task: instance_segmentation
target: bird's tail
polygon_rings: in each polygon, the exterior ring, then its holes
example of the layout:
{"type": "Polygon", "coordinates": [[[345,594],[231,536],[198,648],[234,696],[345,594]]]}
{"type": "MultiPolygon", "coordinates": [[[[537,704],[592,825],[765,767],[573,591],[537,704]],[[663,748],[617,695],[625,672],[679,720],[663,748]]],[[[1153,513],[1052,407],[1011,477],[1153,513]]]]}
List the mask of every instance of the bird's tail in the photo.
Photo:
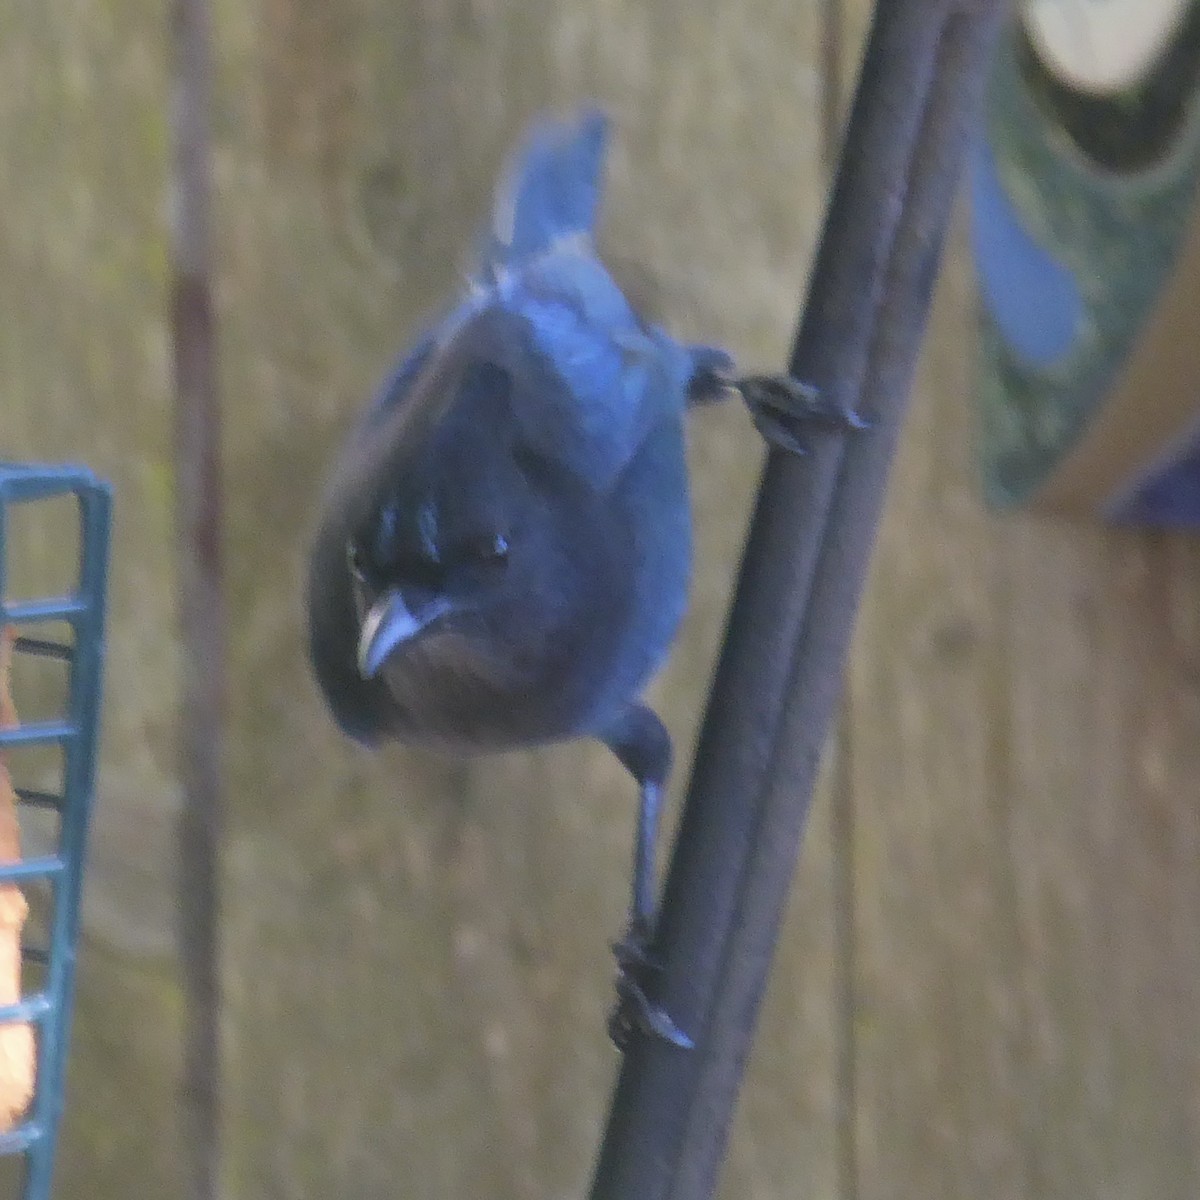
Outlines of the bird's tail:
{"type": "Polygon", "coordinates": [[[591,235],[599,206],[608,123],[604,114],[596,109],[586,109],[573,119],[539,118],[528,130],[510,158],[496,190],[492,221],[484,239],[482,261],[489,272],[513,267],[572,238],[591,235]]]}

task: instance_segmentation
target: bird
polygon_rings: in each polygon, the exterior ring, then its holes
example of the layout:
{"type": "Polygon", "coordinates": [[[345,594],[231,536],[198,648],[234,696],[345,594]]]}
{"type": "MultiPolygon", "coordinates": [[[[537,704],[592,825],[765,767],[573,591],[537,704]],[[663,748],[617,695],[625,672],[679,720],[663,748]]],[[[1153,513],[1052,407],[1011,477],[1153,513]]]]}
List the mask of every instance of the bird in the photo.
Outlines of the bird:
{"type": "Polygon", "coordinates": [[[608,1031],[619,1047],[640,1030],[686,1050],[693,1041],[651,998],[656,900],[656,836],[672,756],[670,734],[641,694],[666,656],[686,607],[693,546],[684,425],[689,408],[741,392],[761,429],[779,446],[802,452],[809,428],[858,427],[857,417],[828,409],[811,389],[787,376],[734,377],[732,357],[718,347],[684,344],[636,312],[599,257],[594,241],[610,122],[604,111],[590,106],[570,116],[536,118],[504,166],[465,288],[414,342],[333,458],[309,559],[308,646],[314,675],[334,720],[348,736],[371,747],[392,739],[456,755],[497,752],[587,737],[606,743],[636,782],[639,797],[629,918],[616,946],[617,997],[608,1031]]]}

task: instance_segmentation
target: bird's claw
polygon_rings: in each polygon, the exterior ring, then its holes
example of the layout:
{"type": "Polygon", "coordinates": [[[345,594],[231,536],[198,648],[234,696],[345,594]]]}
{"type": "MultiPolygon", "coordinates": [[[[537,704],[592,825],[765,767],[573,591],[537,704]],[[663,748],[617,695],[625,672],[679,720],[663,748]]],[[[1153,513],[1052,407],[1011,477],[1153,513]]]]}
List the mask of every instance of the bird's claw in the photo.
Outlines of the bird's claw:
{"type": "Polygon", "coordinates": [[[661,971],[661,964],[649,953],[650,931],[635,921],[622,939],[612,947],[617,966],[616,981],[616,1001],[608,1019],[608,1035],[618,1049],[624,1051],[635,1033],[640,1032],[660,1039],[681,1049],[692,1049],[695,1043],[678,1026],[667,1012],[648,998],[644,983],[646,976],[661,971]]]}
{"type": "Polygon", "coordinates": [[[740,378],[733,385],[740,392],[751,413],[756,427],[769,443],[791,453],[804,454],[810,449],[806,434],[814,430],[823,430],[831,432],[864,430],[871,427],[871,422],[854,412],[837,407],[823,398],[818,389],[788,375],[760,375],[740,378]]]}

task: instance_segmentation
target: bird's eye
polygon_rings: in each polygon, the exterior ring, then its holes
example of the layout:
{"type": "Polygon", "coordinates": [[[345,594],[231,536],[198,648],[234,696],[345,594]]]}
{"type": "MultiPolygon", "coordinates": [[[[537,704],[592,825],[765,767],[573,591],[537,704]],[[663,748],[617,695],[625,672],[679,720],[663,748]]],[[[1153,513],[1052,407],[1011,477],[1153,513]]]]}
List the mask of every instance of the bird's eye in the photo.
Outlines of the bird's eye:
{"type": "Polygon", "coordinates": [[[508,539],[502,533],[481,537],[472,541],[466,548],[468,556],[472,561],[485,565],[501,565],[507,560],[509,549],[508,539]]]}

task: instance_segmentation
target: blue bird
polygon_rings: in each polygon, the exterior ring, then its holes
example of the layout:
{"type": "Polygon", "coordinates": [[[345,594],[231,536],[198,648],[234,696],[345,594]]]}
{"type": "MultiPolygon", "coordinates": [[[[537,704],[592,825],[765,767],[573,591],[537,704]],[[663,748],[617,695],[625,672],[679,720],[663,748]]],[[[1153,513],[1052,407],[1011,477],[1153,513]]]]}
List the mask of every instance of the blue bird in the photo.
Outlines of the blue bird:
{"type": "Polygon", "coordinates": [[[310,652],[317,680],[341,729],[367,745],[392,738],[456,753],[506,750],[590,735],[608,744],[641,789],[628,931],[616,947],[618,1002],[609,1030],[620,1045],[637,1028],[686,1048],[691,1041],[646,994],[656,903],[655,836],[672,750],[666,728],[638,697],[666,654],[687,603],[692,531],[683,438],[686,408],[741,390],[763,431],[780,444],[800,450],[808,427],[858,425],[852,415],[827,411],[806,387],[786,378],[732,379],[732,360],[719,349],[684,345],[638,316],[598,258],[593,243],[608,125],[600,112],[588,111],[569,121],[535,122],[506,169],[466,294],[416,343],[347,441],[334,465],[312,553],[309,583],[310,652]]]}

